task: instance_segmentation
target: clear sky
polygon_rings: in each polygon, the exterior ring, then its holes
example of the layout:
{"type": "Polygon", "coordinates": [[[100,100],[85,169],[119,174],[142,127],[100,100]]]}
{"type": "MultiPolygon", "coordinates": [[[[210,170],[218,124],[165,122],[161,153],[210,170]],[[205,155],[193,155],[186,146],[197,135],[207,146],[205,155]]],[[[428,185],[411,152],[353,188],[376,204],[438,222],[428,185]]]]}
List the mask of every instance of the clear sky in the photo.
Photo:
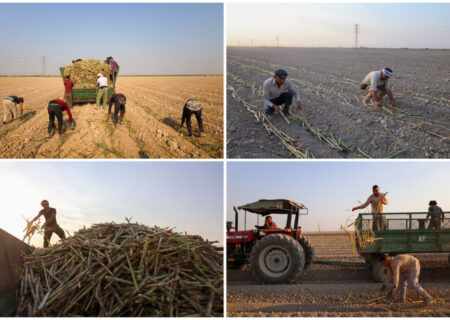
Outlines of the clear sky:
{"type": "MultiPolygon", "coordinates": [[[[233,206],[237,206],[267,198],[288,198],[302,203],[309,208],[309,216],[301,216],[300,223],[306,231],[334,231],[339,230],[341,225],[347,225],[356,218],[357,212],[352,213],[350,208],[366,201],[371,192],[372,185],[378,184],[382,192],[388,192],[389,203],[385,208],[385,212],[427,211],[429,200],[436,200],[444,211],[450,211],[450,190],[447,185],[450,180],[450,163],[426,161],[420,162],[356,162],[309,162],[300,161],[295,162],[240,162],[228,163],[227,174],[227,220],[234,221],[233,206]]],[[[247,227],[252,227],[256,222],[254,214],[248,213],[247,227]]],[[[281,220],[274,215],[275,221],[284,223],[285,219],[281,220]]],[[[243,228],[243,217],[239,226],[243,228]]],[[[360,212],[369,212],[368,209],[360,212]]]]}
{"type": "MultiPolygon", "coordinates": [[[[156,225],[163,227],[175,227],[175,231],[198,234],[208,239],[223,242],[223,171],[222,164],[218,162],[88,162],[55,161],[51,162],[9,162],[1,161],[0,166],[0,193],[2,197],[2,216],[0,227],[19,238],[23,238],[24,218],[33,218],[41,208],[40,203],[42,199],[49,199],[51,207],[57,208],[57,219],[62,228],[70,232],[76,231],[84,225],[88,226],[100,222],[125,222],[125,217],[131,217],[133,221],[151,226],[156,225]]],[[[35,237],[33,244],[42,245],[42,237],[35,237]]],[[[51,241],[59,239],[55,234],[51,241]]]]}
{"type": "Polygon", "coordinates": [[[434,4],[418,3],[402,4],[398,3],[370,4],[299,4],[291,3],[285,4],[277,3],[245,4],[232,3],[227,8],[227,21],[228,45],[255,46],[275,46],[277,35],[281,46],[324,47],[354,47],[354,24],[360,24],[359,45],[369,47],[450,48],[450,3],[438,3],[434,4]]]}
{"type": "Polygon", "coordinates": [[[113,4],[0,4],[0,41],[2,48],[0,52],[0,74],[34,74],[42,72],[42,57],[46,56],[46,73],[57,74],[59,66],[69,63],[74,58],[96,58],[103,59],[107,56],[114,56],[121,66],[121,72],[131,74],[221,74],[223,70],[223,4],[113,4]]]}

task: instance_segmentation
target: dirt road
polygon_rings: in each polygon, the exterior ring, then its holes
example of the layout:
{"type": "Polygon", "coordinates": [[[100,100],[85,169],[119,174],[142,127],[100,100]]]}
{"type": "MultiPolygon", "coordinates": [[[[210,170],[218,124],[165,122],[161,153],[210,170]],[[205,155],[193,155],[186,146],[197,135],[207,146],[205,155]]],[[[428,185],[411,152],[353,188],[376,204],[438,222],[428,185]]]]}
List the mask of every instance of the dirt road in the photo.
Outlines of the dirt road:
{"type": "MultiPolygon", "coordinates": [[[[221,158],[223,150],[223,78],[219,76],[179,76],[175,77],[121,77],[117,83],[117,91],[127,95],[127,110],[124,123],[115,128],[107,115],[106,111],[97,109],[93,103],[74,107],[72,112],[77,124],[75,130],[67,130],[64,135],[48,138],[47,130],[48,116],[46,107],[49,100],[63,95],[63,87],[60,78],[0,77],[0,97],[12,94],[24,96],[25,100],[23,118],[0,126],[0,157],[5,158],[221,158]],[[205,132],[201,137],[188,137],[186,128],[178,132],[183,101],[192,96],[198,97],[203,105],[205,132]]],[[[195,120],[193,119],[194,136],[197,128],[195,120]]]]}
{"type": "Polygon", "coordinates": [[[450,158],[450,77],[446,66],[450,64],[450,50],[367,49],[259,48],[229,48],[227,54],[227,150],[229,158],[278,158],[301,157],[332,158],[450,158]],[[288,119],[289,123],[278,114],[263,120],[259,114],[262,110],[262,82],[272,75],[274,70],[281,67],[289,72],[289,78],[299,90],[304,109],[288,119]],[[394,68],[394,76],[390,82],[398,103],[396,111],[385,108],[381,111],[363,105],[360,98],[362,93],[358,85],[368,71],[380,69],[383,65],[394,68]]]}

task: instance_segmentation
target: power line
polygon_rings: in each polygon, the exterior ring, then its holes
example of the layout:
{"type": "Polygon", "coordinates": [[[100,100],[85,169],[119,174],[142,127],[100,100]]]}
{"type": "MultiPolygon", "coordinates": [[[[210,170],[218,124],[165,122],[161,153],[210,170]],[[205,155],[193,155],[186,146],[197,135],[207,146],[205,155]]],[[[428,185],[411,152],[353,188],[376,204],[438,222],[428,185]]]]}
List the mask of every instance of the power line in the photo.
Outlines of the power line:
{"type": "Polygon", "coordinates": [[[358,40],[359,34],[359,24],[355,24],[354,27],[354,47],[357,48],[359,47],[359,42],[358,44],[359,38],[358,40]]]}

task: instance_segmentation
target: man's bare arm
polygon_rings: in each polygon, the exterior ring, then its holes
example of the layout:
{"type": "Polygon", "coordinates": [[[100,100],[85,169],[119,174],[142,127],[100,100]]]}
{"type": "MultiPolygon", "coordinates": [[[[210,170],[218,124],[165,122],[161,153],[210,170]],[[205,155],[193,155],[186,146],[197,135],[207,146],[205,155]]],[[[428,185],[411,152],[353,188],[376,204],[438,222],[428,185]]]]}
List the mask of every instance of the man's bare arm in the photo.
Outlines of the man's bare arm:
{"type": "Polygon", "coordinates": [[[30,222],[32,223],[39,219],[42,214],[43,213],[39,212],[38,215],[33,218],[30,222]]]}
{"type": "Polygon", "coordinates": [[[353,211],[366,208],[370,203],[371,197],[369,197],[365,203],[359,206],[357,206],[353,208],[352,207],[352,211],[353,211]]]}

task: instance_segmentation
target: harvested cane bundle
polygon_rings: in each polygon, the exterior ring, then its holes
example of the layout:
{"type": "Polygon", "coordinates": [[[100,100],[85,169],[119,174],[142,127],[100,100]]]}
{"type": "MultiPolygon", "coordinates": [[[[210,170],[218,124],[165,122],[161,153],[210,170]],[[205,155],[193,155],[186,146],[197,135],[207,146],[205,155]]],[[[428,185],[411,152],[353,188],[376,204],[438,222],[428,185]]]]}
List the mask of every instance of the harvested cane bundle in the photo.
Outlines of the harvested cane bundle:
{"type": "Polygon", "coordinates": [[[19,295],[18,315],[27,316],[216,316],[223,316],[223,259],[221,251],[211,243],[198,236],[185,235],[156,227],[152,228],[134,223],[119,224],[109,223],[95,225],[87,229],[82,229],[60,244],[46,249],[36,249],[33,253],[25,258],[25,265],[19,295]]]}
{"type": "Polygon", "coordinates": [[[100,60],[90,59],[77,61],[64,67],[64,76],[70,76],[70,77],[74,84],[74,88],[79,89],[91,89],[96,87],[97,74],[101,73],[109,79],[110,75],[110,69],[109,65],[100,60]]]}

